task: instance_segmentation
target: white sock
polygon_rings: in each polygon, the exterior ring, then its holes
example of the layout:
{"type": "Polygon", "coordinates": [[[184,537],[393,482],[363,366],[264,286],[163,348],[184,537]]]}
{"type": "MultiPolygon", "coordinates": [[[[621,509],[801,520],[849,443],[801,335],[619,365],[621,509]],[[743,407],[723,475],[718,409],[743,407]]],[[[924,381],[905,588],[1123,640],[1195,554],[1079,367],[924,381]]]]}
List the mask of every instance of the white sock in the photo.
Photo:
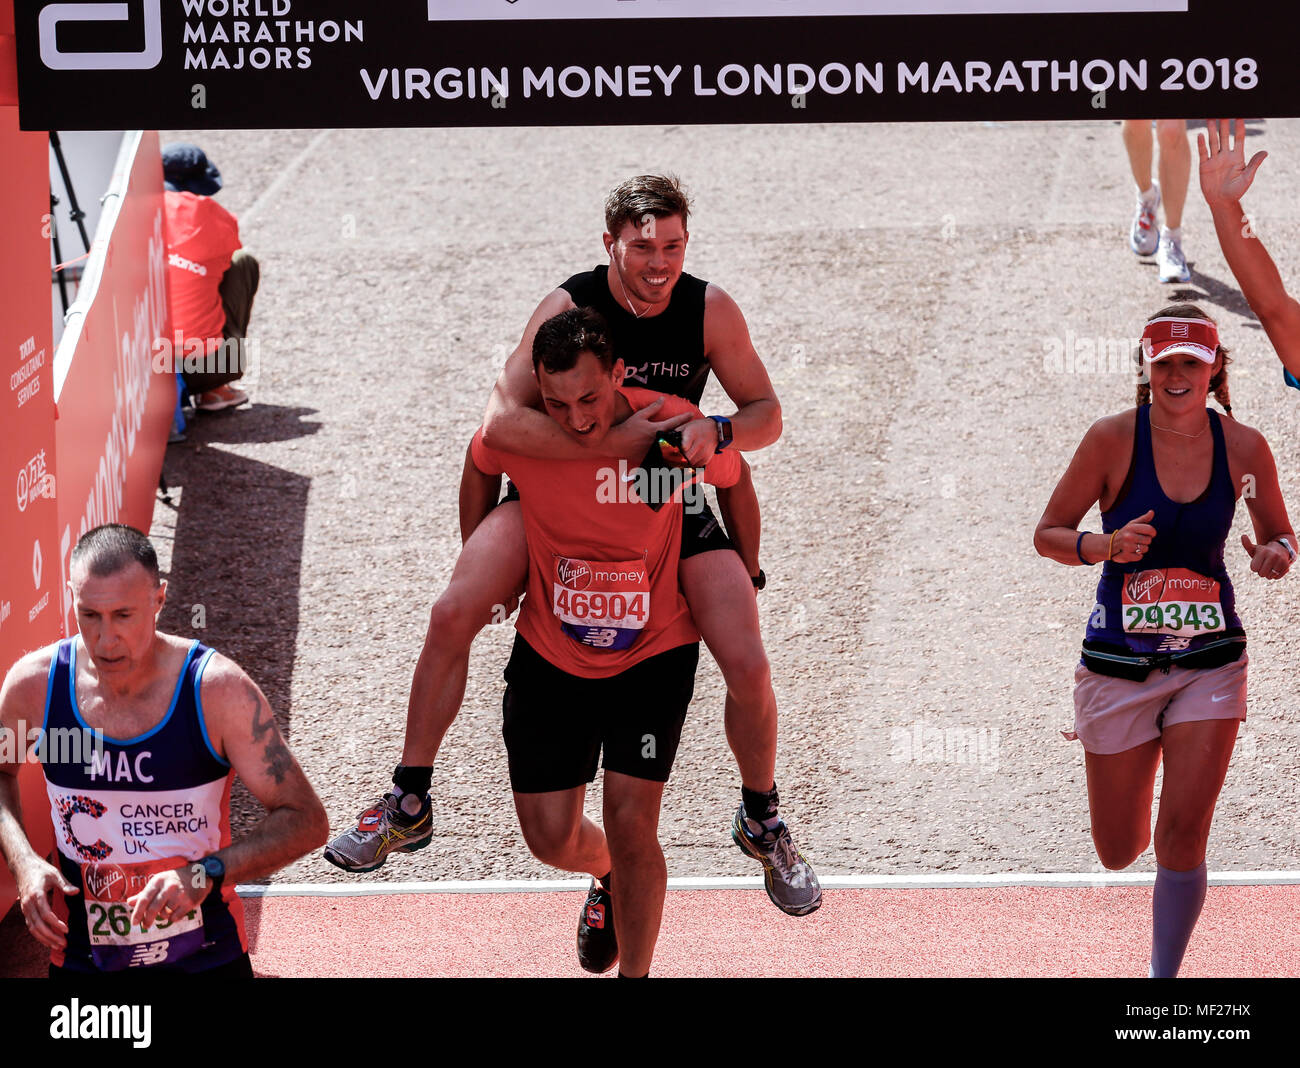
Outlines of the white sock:
{"type": "Polygon", "coordinates": [[[1177,243],[1181,242],[1182,231],[1180,227],[1176,229],[1171,229],[1166,226],[1162,226],[1161,231],[1161,240],[1168,240],[1177,243]]]}
{"type": "Polygon", "coordinates": [[[1138,198],[1144,205],[1149,206],[1153,205],[1158,196],[1158,187],[1155,182],[1145,191],[1138,190],[1138,198]]]}

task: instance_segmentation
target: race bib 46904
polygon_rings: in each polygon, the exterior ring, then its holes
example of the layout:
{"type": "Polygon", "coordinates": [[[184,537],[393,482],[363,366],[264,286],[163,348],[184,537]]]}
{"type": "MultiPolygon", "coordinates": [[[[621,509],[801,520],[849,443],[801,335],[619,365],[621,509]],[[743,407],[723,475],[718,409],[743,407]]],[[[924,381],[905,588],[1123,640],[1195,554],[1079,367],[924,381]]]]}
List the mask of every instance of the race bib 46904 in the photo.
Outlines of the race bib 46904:
{"type": "Polygon", "coordinates": [[[1188,637],[1223,631],[1225,627],[1219,582],[1183,567],[1140,571],[1127,576],[1123,582],[1121,603],[1124,632],[1135,634],[1165,634],[1188,637]]]}
{"type": "Polygon", "coordinates": [[[554,556],[552,608],[564,632],[576,642],[599,649],[620,650],[630,647],[642,633],[650,617],[650,587],[647,563],[644,557],[633,561],[591,561],[568,557],[554,556]]]}

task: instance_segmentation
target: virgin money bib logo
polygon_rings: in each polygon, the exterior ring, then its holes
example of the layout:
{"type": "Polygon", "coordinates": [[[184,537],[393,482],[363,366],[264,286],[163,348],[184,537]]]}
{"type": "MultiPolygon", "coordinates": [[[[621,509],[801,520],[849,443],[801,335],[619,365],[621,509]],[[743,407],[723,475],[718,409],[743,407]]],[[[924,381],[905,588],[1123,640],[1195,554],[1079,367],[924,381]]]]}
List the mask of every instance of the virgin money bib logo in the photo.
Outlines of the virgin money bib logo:
{"type": "Polygon", "coordinates": [[[57,38],[60,25],[72,23],[123,23],[131,20],[131,6],[128,2],[86,4],[68,3],[50,3],[41,11],[38,22],[40,55],[45,67],[54,70],[147,70],[158,66],[162,59],[161,0],[141,0],[143,11],[144,47],[138,51],[66,52],[59,49],[57,38]]]}
{"type": "Polygon", "coordinates": [[[575,590],[585,590],[590,586],[592,579],[591,570],[585,562],[566,558],[559,558],[556,564],[558,581],[565,587],[575,590]]]}
{"type": "Polygon", "coordinates": [[[1129,601],[1135,604],[1154,604],[1159,602],[1165,583],[1165,576],[1163,572],[1158,570],[1151,570],[1136,573],[1128,578],[1125,583],[1125,590],[1129,601]]]}
{"type": "Polygon", "coordinates": [[[126,874],[121,866],[114,864],[91,864],[83,867],[83,882],[88,896],[99,901],[109,902],[124,901],[127,897],[127,883],[126,874]]]}

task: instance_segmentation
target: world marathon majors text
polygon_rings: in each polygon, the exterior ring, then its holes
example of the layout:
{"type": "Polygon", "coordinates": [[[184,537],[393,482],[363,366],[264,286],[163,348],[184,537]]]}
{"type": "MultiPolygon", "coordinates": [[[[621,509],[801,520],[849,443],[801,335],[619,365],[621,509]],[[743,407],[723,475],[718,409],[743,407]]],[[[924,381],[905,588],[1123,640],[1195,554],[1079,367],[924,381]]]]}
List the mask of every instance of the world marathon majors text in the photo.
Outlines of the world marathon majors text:
{"type": "MultiPolygon", "coordinates": [[[[981,60],[965,61],[963,77],[952,61],[944,60],[933,74],[929,60],[913,66],[902,60],[896,64],[896,92],[1014,93],[1063,92],[1146,91],[1152,83],[1149,60],[1066,60],[1004,60],[994,82],[992,64],[981,60]]],[[[691,91],[695,97],[756,95],[797,96],[818,89],[830,95],[886,94],[885,63],[855,61],[853,65],[833,61],[818,68],[802,63],[745,66],[732,62],[707,72],[701,64],[694,64],[691,91]]],[[[684,66],[642,64],[606,66],[523,67],[522,98],[563,96],[573,99],[589,96],[635,97],[672,96],[684,66]]],[[[393,99],[505,99],[511,97],[511,67],[444,67],[433,71],[424,67],[361,68],[358,73],[372,101],[386,94],[393,99]]],[[[1253,89],[1258,83],[1257,61],[1248,57],[1161,61],[1160,69],[1168,72],[1158,87],[1164,91],[1218,88],[1253,89]]]]}

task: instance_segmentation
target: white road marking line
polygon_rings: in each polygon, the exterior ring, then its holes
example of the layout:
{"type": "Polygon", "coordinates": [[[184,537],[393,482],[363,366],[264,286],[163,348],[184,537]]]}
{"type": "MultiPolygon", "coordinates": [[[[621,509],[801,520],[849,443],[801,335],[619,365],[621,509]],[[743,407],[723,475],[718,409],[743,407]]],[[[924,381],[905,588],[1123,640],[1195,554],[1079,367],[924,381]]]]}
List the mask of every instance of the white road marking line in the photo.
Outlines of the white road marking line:
{"type": "Polygon", "coordinates": [[[253,221],[264,206],[268,203],[291,181],[295,178],[298,170],[306,160],[333,131],[329,129],[320,131],[259,195],[250,208],[239,216],[240,226],[246,230],[250,230],[253,221]]]}
{"type": "MultiPolygon", "coordinates": [[[[821,877],[823,889],[936,889],[1022,887],[1114,887],[1154,885],[1154,873],[1008,873],[1004,874],[936,874],[821,877]]],[[[241,897],[318,896],[330,897],[396,894],[548,892],[586,890],[587,879],[561,880],[491,880],[302,884],[240,884],[236,889],[241,897]]],[[[1300,872],[1277,871],[1212,872],[1207,879],[1210,886],[1300,885],[1300,872]]],[[[695,877],[668,879],[668,890],[761,889],[763,878],[755,877],[695,877]]]]}

